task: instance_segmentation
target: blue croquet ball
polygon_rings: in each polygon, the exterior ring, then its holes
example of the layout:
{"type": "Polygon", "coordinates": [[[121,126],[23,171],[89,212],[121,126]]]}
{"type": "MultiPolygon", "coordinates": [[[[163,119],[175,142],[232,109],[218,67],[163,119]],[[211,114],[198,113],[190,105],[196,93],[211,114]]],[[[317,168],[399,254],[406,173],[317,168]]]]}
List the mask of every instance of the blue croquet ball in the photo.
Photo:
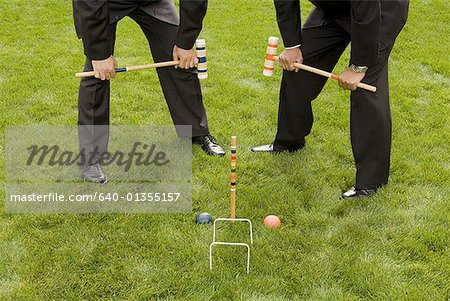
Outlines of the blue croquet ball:
{"type": "Polygon", "coordinates": [[[198,224],[208,224],[212,222],[212,218],[210,214],[206,213],[201,213],[196,216],[195,222],[198,224]]]}

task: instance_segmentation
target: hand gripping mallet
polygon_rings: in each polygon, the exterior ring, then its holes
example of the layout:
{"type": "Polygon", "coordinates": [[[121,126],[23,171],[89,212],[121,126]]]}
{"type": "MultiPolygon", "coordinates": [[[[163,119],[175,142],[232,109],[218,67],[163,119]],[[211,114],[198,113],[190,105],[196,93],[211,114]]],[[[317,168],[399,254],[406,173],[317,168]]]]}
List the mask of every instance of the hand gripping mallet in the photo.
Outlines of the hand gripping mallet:
{"type": "MultiPolygon", "coordinates": [[[[269,37],[268,45],[266,53],[263,75],[268,76],[272,76],[275,65],[275,61],[279,60],[279,57],[276,55],[278,47],[279,39],[276,37],[269,37]]],[[[296,63],[293,65],[297,68],[310,72],[326,77],[330,78],[336,81],[339,81],[339,76],[316,68],[308,66],[303,64],[296,63]]],[[[373,92],[377,91],[377,87],[362,83],[358,83],[357,87],[373,92]]]]}
{"type": "MultiPolygon", "coordinates": [[[[208,78],[207,68],[206,51],[206,45],[205,40],[196,40],[196,48],[198,60],[197,68],[198,74],[198,79],[204,79],[208,78]]],[[[118,68],[114,71],[117,73],[132,71],[148,69],[154,68],[158,68],[171,66],[175,66],[179,65],[180,61],[166,61],[168,62],[163,62],[143,65],[126,67],[118,68]]],[[[94,71],[89,71],[87,72],[83,72],[75,74],[75,76],[81,78],[94,76],[94,71]]]]}

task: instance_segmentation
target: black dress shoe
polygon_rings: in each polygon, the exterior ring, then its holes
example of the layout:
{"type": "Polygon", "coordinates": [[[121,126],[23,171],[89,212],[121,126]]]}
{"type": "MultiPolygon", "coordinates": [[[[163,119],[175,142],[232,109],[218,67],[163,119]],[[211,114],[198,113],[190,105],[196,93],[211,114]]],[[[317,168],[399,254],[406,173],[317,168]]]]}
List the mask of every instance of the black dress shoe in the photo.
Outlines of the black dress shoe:
{"type": "Polygon", "coordinates": [[[222,147],[218,145],[213,137],[209,134],[208,135],[202,136],[193,137],[192,139],[192,143],[195,144],[200,145],[203,150],[209,155],[216,156],[224,156],[226,152],[225,151],[222,147]]]}
{"type": "Polygon", "coordinates": [[[300,146],[293,148],[274,147],[273,143],[269,145],[266,145],[256,146],[252,148],[251,149],[252,152],[267,152],[276,154],[284,152],[288,152],[292,153],[297,151],[303,148],[304,146],[304,144],[300,146]]]}
{"type": "Polygon", "coordinates": [[[361,198],[370,197],[376,194],[377,190],[376,188],[374,189],[357,189],[353,187],[351,189],[341,195],[340,199],[354,199],[361,198]]]}
{"type": "Polygon", "coordinates": [[[107,177],[105,173],[103,171],[100,165],[101,164],[96,163],[94,164],[83,167],[81,171],[81,179],[87,181],[96,183],[101,184],[105,184],[107,181],[107,177]]]}

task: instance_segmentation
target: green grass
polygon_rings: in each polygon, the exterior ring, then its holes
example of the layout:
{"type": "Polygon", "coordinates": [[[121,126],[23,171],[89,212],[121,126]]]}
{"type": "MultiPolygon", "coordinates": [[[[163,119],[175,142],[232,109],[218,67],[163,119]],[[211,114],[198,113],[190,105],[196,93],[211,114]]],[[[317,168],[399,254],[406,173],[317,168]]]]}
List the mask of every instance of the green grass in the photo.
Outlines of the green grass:
{"type": "MultiPolygon", "coordinates": [[[[267,36],[278,34],[272,1],[231,0],[227,1],[211,1],[202,36],[207,39],[210,78],[202,83],[211,129],[222,144],[228,144],[229,135],[239,136],[238,215],[252,219],[255,225],[255,242],[252,254],[250,275],[244,274],[245,256],[240,250],[218,250],[214,272],[208,270],[208,248],[212,233],[211,226],[198,226],[193,223],[194,213],[206,211],[216,217],[228,215],[228,158],[210,158],[195,147],[193,167],[193,213],[164,215],[136,214],[55,215],[9,214],[0,209],[0,300],[64,300],[68,299],[169,300],[448,300],[450,296],[450,122],[449,3],[445,0],[412,0],[409,20],[391,57],[390,76],[392,107],[394,125],[391,182],[376,197],[366,200],[341,202],[336,197],[354,182],[354,168],[349,139],[349,93],[338,89],[335,83],[328,83],[320,97],[314,102],[315,124],[305,149],[296,154],[270,155],[253,155],[247,151],[250,146],[264,142],[271,142],[275,133],[280,71],[272,78],[262,78],[261,71],[267,36]],[[280,230],[267,230],[262,225],[262,219],[269,214],[278,214],[284,223],[280,230]]],[[[42,0],[0,0],[0,115],[1,136],[0,153],[4,153],[4,126],[15,124],[77,124],[77,80],[73,76],[83,64],[81,43],[76,38],[73,26],[70,1],[42,0]]],[[[113,81],[111,114],[113,125],[170,124],[170,117],[154,71],[123,74],[113,81]]],[[[122,66],[150,61],[146,42],[137,25],[127,18],[119,24],[116,54],[122,66]]],[[[245,239],[245,228],[236,225],[225,234],[245,239]]],[[[335,71],[344,70],[348,60],[348,50],[335,71]]],[[[4,183],[4,155],[0,159],[0,172],[4,183]]],[[[311,5],[302,0],[305,17],[311,5]]]]}

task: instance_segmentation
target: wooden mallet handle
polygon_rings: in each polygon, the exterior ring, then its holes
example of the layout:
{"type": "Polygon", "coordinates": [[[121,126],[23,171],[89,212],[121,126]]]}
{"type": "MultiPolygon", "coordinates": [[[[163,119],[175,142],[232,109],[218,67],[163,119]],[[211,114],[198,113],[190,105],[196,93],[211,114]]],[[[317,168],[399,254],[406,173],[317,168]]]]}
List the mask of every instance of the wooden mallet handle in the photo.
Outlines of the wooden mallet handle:
{"type": "MultiPolygon", "coordinates": [[[[296,63],[293,65],[297,68],[313,73],[326,77],[330,78],[336,81],[340,80],[339,79],[339,76],[316,68],[302,64],[296,63]]],[[[376,92],[377,88],[368,84],[360,83],[356,86],[358,87],[372,92],[376,92]]],[[[273,56],[274,60],[279,60],[279,56],[273,56]]]]}
{"type": "MultiPolygon", "coordinates": [[[[117,73],[123,72],[139,70],[155,68],[159,68],[163,67],[174,66],[179,65],[180,61],[168,61],[166,62],[162,62],[158,63],[150,64],[135,66],[121,68],[117,68],[116,71],[117,73]]],[[[81,78],[86,77],[90,77],[94,76],[94,71],[88,71],[90,72],[86,72],[76,73],[75,76],[81,78]]]]}

